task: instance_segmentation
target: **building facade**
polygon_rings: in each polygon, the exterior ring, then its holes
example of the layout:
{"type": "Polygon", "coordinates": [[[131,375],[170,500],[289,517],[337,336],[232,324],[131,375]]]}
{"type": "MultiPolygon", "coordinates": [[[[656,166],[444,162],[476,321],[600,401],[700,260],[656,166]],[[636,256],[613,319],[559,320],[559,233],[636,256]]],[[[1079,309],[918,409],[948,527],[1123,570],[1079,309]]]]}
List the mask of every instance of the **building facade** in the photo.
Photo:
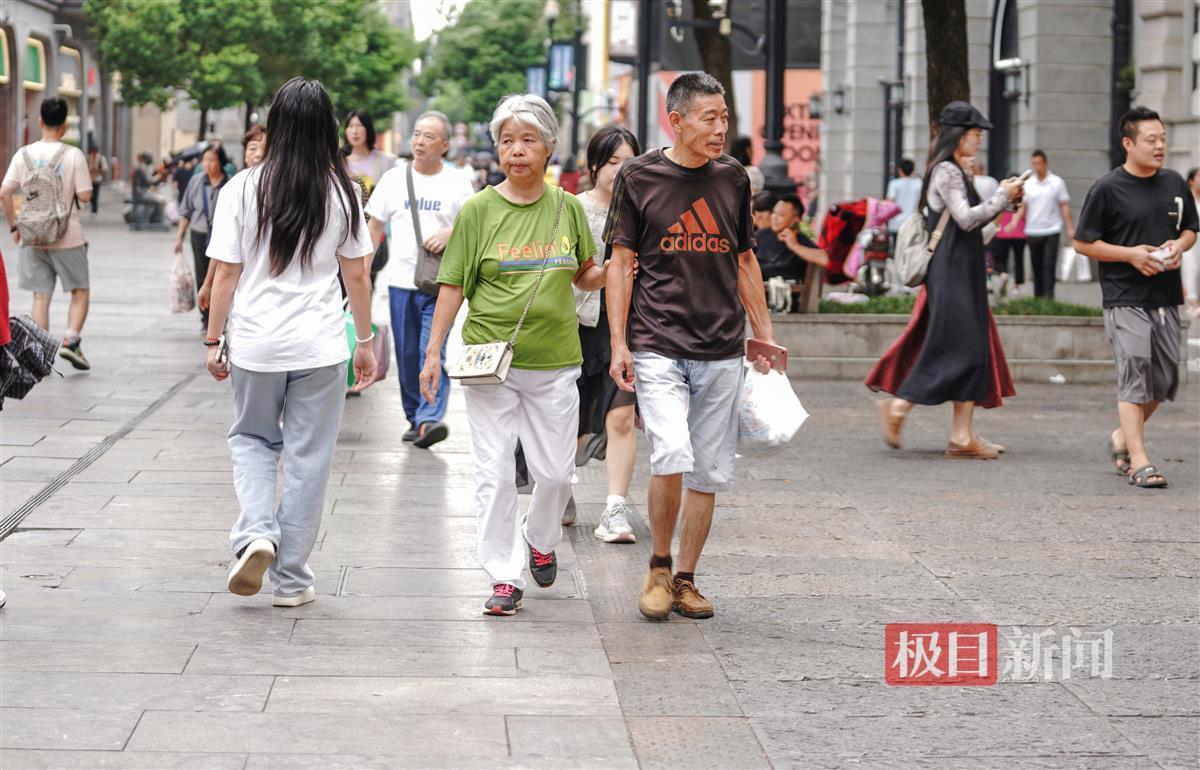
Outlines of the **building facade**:
{"type": "MultiPolygon", "coordinates": [[[[1200,2],[1193,0],[966,0],[971,99],[996,127],[986,138],[988,172],[996,177],[1025,170],[1035,148],[1047,152],[1052,169],[1066,180],[1076,212],[1092,182],[1122,160],[1115,118],[1131,104],[1145,105],[1161,113],[1168,130],[1168,165],[1181,173],[1200,162],[1200,2]]],[[[883,194],[888,163],[910,156],[921,170],[930,147],[924,24],[921,0],[823,0],[821,66],[823,87],[821,198],[827,203],[883,194]]]]}

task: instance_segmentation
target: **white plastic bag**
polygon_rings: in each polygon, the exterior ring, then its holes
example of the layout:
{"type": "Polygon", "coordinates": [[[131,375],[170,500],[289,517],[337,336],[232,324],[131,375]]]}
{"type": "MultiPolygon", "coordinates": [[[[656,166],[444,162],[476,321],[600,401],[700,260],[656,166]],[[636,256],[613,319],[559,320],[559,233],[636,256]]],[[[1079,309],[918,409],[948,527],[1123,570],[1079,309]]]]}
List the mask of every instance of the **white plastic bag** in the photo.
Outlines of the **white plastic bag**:
{"type": "Polygon", "coordinates": [[[169,305],[171,313],[178,313],[189,312],[195,308],[196,298],[196,289],[189,269],[181,251],[177,251],[174,256],[170,277],[169,305]]]}
{"type": "Polygon", "coordinates": [[[1064,246],[1061,251],[1057,267],[1057,277],[1059,282],[1091,282],[1091,277],[1090,263],[1087,257],[1077,253],[1071,246],[1064,246]]]}
{"type": "Polygon", "coordinates": [[[173,225],[177,224],[180,220],[180,213],[177,201],[174,196],[168,196],[168,199],[164,206],[164,219],[169,223],[173,225]]]}
{"type": "Polygon", "coordinates": [[[745,375],[738,406],[738,451],[744,454],[765,454],[778,450],[788,443],[809,416],[793,390],[786,375],[776,370],[763,374],[748,366],[745,375]]]}

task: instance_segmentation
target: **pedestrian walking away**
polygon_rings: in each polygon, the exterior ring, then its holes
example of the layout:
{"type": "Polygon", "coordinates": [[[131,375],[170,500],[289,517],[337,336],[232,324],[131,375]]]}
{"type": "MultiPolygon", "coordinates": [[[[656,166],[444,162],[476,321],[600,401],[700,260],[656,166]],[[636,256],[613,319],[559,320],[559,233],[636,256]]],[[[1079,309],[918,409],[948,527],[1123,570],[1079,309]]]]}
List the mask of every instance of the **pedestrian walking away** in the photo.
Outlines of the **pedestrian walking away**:
{"type": "Polygon", "coordinates": [[[1064,232],[1068,241],[1073,240],[1075,231],[1071,216],[1069,192],[1063,179],[1049,171],[1047,156],[1042,150],[1035,150],[1031,156],[1031,168],[1034,173],[1024,183],[1022,203],[1014,217],[1018,221],[1024,220],[1024,230],[1029,248],[1033,273],[1035,297],[1053,298],[1055,293],[1056,271],[1061,239],[1064,232]]]}
{"type": "MultiPolygon", "coordinates": [[[[347,170],[352,180],[359,184],[363,193],[363,203],[365,207],[374,190],[386,172],[396,165],[397,158],[375,147],[377,136],[372,118],[365,111],[351,110],[345,119],[343,132],[345,143],[342,148],[347,170]]],[[[379,244],[371,265],[370,278],[373,287],[377,276],[388,261],[388,243],[384,241],[379,244]]]]}
{"type": "Polygon", "coordinates": [[[206,252],[212,227],[212,221],[220,191],[228,181],[224,169],[227,159],[223,146],[213,144],[207,147],[201,156],[202,172],[194,175],[189,181],[180,203],[180,217],[174,249],[176,253],[182,253],[184,236],[190,232],[190,240],[193,257],[195,287],[198,294],[202,328],[206,330],[208,325],[209,305],[208,297],[202,293],[210,270],[206,252]]]}
{"type": "Polygon", "coordinates": [[[507,179],[470,197],[457,216],[438,276],[441,286],[420,380],[422,395],[430,404],[436,400],[442,377],[440,352],[464,299],[469,305],[462,335],[467,346],[508,340],[518,328],[507,378],[497,384],[472,384],[465,389],[473,468],[476,483],[478,559],[491,580],[492,596],[484,604],[484,614],[512,615],[523,606],[525,562],[536,585],[552,586],[558,573],[555,550],[562,537],[561,519],[570,495],[577,436],[579,398],[577,386],[582,361],[572,284],[590,292],[603,287],[604,271],[593,263],[595,248],[582,205],[575,197],[543,181],[559,128],[551,108],[541,97],[530,94],[506,96],[496,109],[489,126],[507,179]],[[514,452],[520,439],[535,488],[523,526],[518,510],[514,452]]]}
{"type": "Polygon", "coordinates": [[[1004,180],[990,199],[980,200],[967,171],[981,144],[983,130],[992,128],[986,118],[967,102],[949,102],[941,114],[941,129],[925,177],[918,210],[925,216],[935,248],[909,323],[899,339],[892,344],[867,377],[867,387],[896,396],[877,402],[883,439],[889,447],[900,448],[902,424],[914,404],[935,405],[953,401],[953,422],[945,457],[953,459],[996,459],[1005,447],[982,439],[974,430],[973,415],[976,404],[991,409],[1016,393],[988,302],[984,229],[1002,210],[1020,197],[1021,183],[1015,176],[1004,180]]]}
{"type": "Polygon", "coordinates": [[[885,194],[885,198],[894,202],[900,206],[900,213],[888,220],[889,241],[894,249],[897,234],[903,221],[907,219],[916,208],[920,195],[922,180],[914,176],[915,164],[911,158],[902,158],[898,165],[898,176],[888,182],[885,194]]]}
{"type": "MultiPolygon", "coordinates": [[[[282,86],[271,104],[265,161],[234,176],[218,202],[207,256],[219,262],[213,287],[207,340],[207,367],[216,380],[232,380],[234,418],[228,437],[240,515],[230,534],[234,558],[227,583],[231,593],[253,596],[260,590],[264,573],[269,574],[275,606],[297,606],[315,599],[315,576],[307,562],[317,537],[344,401],[348,348],[338,280],[339,267],[357,330],[371,329],[368,267],[373,248],[360,204],[361,191],[347,176],[337,149],[337,121],[328,95],[318,82],[295,77],[282,86]],[[220,339],[227,317],[229,322],[227,362],[220,339]],[[280,459],[283,477],[281,499],[275,502],[280,459]]],[[[358,340],[352,363],[359,391],[374,380],[375,361],[369,337],[358,340]]]]}
{"type": "MultiPolygon", "coordinates": [[[[263,158],[265,150],[266,129],[260,125],[253,125],[244,135],[242,140],[244,152],[244,168],[251,168],[259,164],[263,158]]],[[[218,262],[207,259],[208,269],[198,293],[197,300],[197,305],[201,310],[206,312],[210,306],[212,288],[218,262]]],[[[210,208],[215,209],[215,202],[210,202],[210,208]]],[[[200,276],[195,276],[198,281],[200,276]]]]}
{"type": "MultiPolygon", "coordinates": [[[[414,125],[411,143],[413,159],[386,171],[366,204],[373,243],[380,243],[388,230],[388,261],[376,281],[376,293],[384,293],[389,305],[402,404],[409,425],[402,439],[425,449],[449,437],[445,419],[451,385],[444,372],[433,404],[421,399],[419,378],[431,330],[437,295],[418,289],[415,273],[422,249],[437,256],[444,252],[456,214],[475,191],[466,175],[442,163],[453,131],[448,118],[439,111],[422,114],[414,125]]],[[[444,363],[444,346],[439,356],[444,363]]]]}
{"type": "MultiPolygon", "coordinates": [[[[610,331],[604,291],[584,292],[576,289],[575,297],[583,362],[579,386],[580,404],[578,465],[593,458],[605,461],[608,486],[606,504],[594,533],[597,538],[610,543],[634,543],[636,538],[628,519],[637,512],[628,497],[636,459],[636,394],[620,389],[609,375],[611,359],[610,331]]],[[[594,240],[600,244],[611,201],[615,178],[623,163],[640,154],[636,137],[626,129],[614,126],[601,129],[590,140],[587,149],[587,170],[594,187],[579,196],[594,240]]],[[[574,523],[575,507],[569,505],[563,523],[568,526],[574,523]]],[[[603,264],[603,255],[598,253],[597,262],[603,264]]]]}
{"type": "Polygon", "coordinates": [[[43,329],[49,330],[49,310],[56,282],[71,294],[67,324],[59,354],[78,370],[89,370],[91,365],[81,349],[81,334],[88,314],[90,281],[87,244],[79,216],[79,204],[88,203],[94,193],[87,160],[79,149],[62,142],[67,129],[68,107],[63,97],[44,98],[40,108],[41,139],[18,150],[12,159],[0,187],[0,201],[12,236],[19,248],[19,286],[33,293],[32,319],[43,329]],[[14,197],[19,191],[24,197],[21,214],[17,214],[14,197]]]}
{"type": "MultiPolygon", "coordinates": [[[[1200,319],[1200,242],[1194,243],[1191,248],[1184,252],[1181,265],[1181,276],[1184,286],[1185,299],[1188,312],[1191,317],[1200,319]]],[[[1189,170],[1187,180],[1188,186],[1193,198],[1193,205],[1200,210],[1200,166],[1189,170]]]]}
{"type": "Polygon", "coordinates": [[[93,143],[89,147],[87,158],[88,167],[92,182],[91,213],[93,217],[98,213],[99,192],[101,187],[104,183],[109,170],[108,162],[104,156],[93,143]]]}
{"type": "Polygon", "coordinates": [[[670,148],[652,150],[624,164],[617,176],[604,240],[613,247],[606,285],[612,352],[611,375],[622,390],[636,393],[650,446],[651,478],[648,503],[653,552],[639,601],[639,609],[647,619],[665,620],[673,609],[692,619],[713,616],[713,604],[696,588],[695,571],[711,525],[716,494],[731,487],[737,434],[737,400],[743,376],[746,315],[756,338],[774,343],[762,278],[754,252],[749,179],[741,163],[722,153],[729,124],[724,87],[711,75],[690,72],[675,79],[668,90],[666,106],[676,142],[670,148]],[[682,518],[678,570],[673,576],[671,546],[678,518],[682,518]]]}
{"type": "Polygon", "coordinates": [[[1101,178],[1089,189],[1081,214],[1074,245],[1077,252],[1098,261],[1106,330],[1117,370],[1118,427],[1109,435],[1109,450],[1117,471],[1139,488],[1165,488],[1167,477],[1149,460],[1145,445],[1145,424],[1163,402],[1174,399],[1179,383],[1180,329],[1178,306],[1184,299],[1180,270],[1183,252],[1193,247],[1200,227],[1194,196],[1179,173],[1163,168],[1167,144],[1166,129],[1157,112],[1137,106],[1124,114],[1119,122],[1126,161],[1101,178]]]}

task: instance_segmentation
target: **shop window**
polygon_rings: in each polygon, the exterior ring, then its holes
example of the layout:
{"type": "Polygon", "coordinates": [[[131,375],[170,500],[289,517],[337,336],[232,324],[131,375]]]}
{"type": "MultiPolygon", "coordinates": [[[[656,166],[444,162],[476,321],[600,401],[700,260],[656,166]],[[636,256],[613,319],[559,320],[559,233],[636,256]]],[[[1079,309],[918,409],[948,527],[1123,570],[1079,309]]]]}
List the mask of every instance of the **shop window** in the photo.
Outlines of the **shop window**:
{"type": "Polygon", "coordinates": [[[45,89],[46,81],[46,63],[45,46],[42,41],[30,38],[26,43],[25,56],[25,76],[24,85],[27,90],[41,91],[45,89]]]}
{"type": "Polygon", "coordinates": [[[7,32],[0,28],[0,85],[7,84],[10,79],[9,49],[7,32]]]}
{"type": "Polygon", "coordinates": [[[58,67],[59,75],[59,84],[58,91],[60,95],[76,97],[82,95],[82,59],[79,51],[62,45],[59,49],[58,67]]]}

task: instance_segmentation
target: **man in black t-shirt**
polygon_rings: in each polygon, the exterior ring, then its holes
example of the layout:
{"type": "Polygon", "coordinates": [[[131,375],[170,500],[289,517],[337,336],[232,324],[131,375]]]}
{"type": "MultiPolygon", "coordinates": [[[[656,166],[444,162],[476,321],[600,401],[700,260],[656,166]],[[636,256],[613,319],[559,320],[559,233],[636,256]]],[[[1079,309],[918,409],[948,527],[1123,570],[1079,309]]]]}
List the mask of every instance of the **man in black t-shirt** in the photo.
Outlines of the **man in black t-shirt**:
{"type": "Polygon", "coordinates": [[[1121,116],[1120,127],[1127,161],[1095,182],[1085,200],[1073,245],[1077,252],[1099,261],[1106,329],[1117,367],[1119,427],[1111,434],[1110,445],[1117,469],[1139,487],[1166,487],[1166,478],[1149,460],[1144,445],[1144,424],[1163,400],[1173,400],[1178,384],[1180,330],[1178,306],[1184,301],[1180,273],[1181,254],[1194,244],[1199,223],[1196,207],[1184,180],[1174,171],[1163,169],[1166,147],[1166,130],[1157,113],[1138,106],[1121,116]]]}
{"type": "MultiPolygon", "coordinates": [[[[612,245],[612,263],[607,272],[607,303],[612,349],[611,375],[623,391],[635,391],[651,449],[651,480],[648,505],[652,538],[652,557],[639,604],[643,616],[663,621],[673,609],[690,618],[712,617],[712,604],[695,588],[694,571],[708,534],[717,493],[731,484],[737,436],[737,401],[743,373],[744,328],[747,314],[756,339],[774,341],[759,268],[754,256],[749,179],[743,166],[722,152],[729,124],[722,84],[708,74],[690,73],[677,77],[668,90],[667,107],[676,142],[670,149],[652,151],[626,162],[618,173],[603,240],[612,245]],[[671,545],[682,498],[679,571],[672,577],[671,545]],[[638,264],[637,281],[632,280],[635,256],[638,264]]],[[[755,363],[765,370],[765,359],[755,363]]]]}
{"type": "Polygon", "coordinates": [[[776,203],[771,214],[769,227],[761,229],[756,233],[757,257],[764,281],[777,277],[795,281],[804,281],[807,266],[810,262],[821,267],[829,265],[828,255],[797,228],[802,207],[798,197],[793,194],[784,194],[776,203]]]}

